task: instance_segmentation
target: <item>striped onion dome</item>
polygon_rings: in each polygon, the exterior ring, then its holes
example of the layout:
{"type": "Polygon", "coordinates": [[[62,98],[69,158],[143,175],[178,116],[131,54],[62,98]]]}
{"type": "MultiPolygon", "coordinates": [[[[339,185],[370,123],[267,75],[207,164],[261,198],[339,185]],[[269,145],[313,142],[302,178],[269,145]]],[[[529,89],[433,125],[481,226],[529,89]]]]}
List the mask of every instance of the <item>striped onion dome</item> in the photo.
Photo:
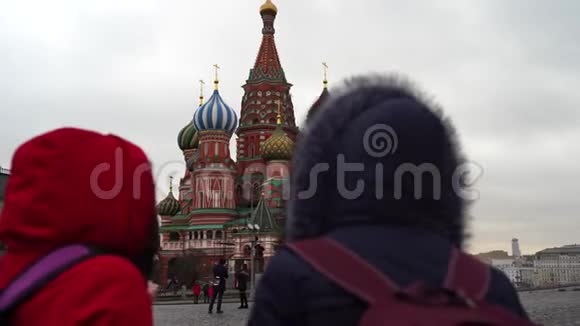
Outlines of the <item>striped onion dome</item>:
{"type": "Polygon", "coordinates": [[[193,118],[193,123],[196,129],[200,131],[211,130],[224,130],[231,134],[233,134],[237,127],[238,119],[236,112],[224,102],[217,89],[216,89],[207,102],[198,108],[195,112],[193,118]]]}
{"type": "Polygon", "coordinates": [[[180,208],[180,206],[178,201],[173,195],[172,191],[171,190],[167,195],[168,196],[158,203],[157,207],[157,211],[160,216],[173,216],[177,214],[180,208]]]}
{"type": "Polygon", "coordinates": [[[287,135],[282,129],[279,124],[276,129],[269,138],[265,141],[262,146],[262,157],[267,160],[284,160],[289,161],[292,156],[294,148],[294,143],[287,135]]]}
{"type": "Polygon", "coordinates": [[[181,150],[189,150],[193,149],[198,148],[199,142],[199,135],[192,121],[182,128],[178,135],[178,145],[181,150]]]}

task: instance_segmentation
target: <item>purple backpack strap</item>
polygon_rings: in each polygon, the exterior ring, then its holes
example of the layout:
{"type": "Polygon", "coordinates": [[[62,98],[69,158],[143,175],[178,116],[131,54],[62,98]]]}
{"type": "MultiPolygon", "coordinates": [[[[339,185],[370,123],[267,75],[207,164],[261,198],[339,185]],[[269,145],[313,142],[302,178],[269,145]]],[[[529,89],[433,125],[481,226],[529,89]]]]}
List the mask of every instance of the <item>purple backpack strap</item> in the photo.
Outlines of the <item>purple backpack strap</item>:
{"type": "Polygon", "coordinates": [[[326,277],[339,285],[344,289],[370,304],[373,304],[390,294],[398,290],[398,286],[385,275],[373,267],[357,255],[330,238],[323,237],[323,238],[304,240],[287,244],[287,247],[297,254],[315,269],[326,277]]]}
{"type": "Polygon", "coordinates": [[[444,287],[475,301],[479,301],[484,299],[490,285],[491,273],[489,266],[488,266],[473,256],[465,253],[454,247],[451,254],[448,269],[448,273],[444,285],[444,287]]]}
{"type": "Polygon", "coordinates": [[[6,314],[29,297],[46,284],[55,278],[70,267],[81,261],[94,255],[94,251],[87,247],[82,245],[72,245],[57,249],[36,261],[0,292],[0,314],[6,314]]]}

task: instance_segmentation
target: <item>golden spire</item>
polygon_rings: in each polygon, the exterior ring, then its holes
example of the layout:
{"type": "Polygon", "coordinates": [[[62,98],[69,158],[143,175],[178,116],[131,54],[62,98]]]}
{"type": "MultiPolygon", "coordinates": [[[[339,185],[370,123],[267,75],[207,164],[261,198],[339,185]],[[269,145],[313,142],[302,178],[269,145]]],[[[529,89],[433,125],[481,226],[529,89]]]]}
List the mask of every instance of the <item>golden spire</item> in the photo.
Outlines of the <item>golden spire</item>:
{"type": "Polygon", "coordinates": [[[199,102],[199,106],[202,106],[203,104],[204,99],[203,90],[205,83],[203,80],[199,80],[200,86],[200,91],[199,102]]]}
{"type": "Polygon", "coordinates": [[[269,10],[274,11],[272,12],[277,13],[278,9],[277,8],[271,1],[272,0],[266,0],[264,4],[260,7],[260,13],[265,12],[263,11],[269,10]]]}
{"type": "Polygon", "coordinates": [[[327,81],[327,76],[328,66],[326,62],[324,62],[322,63],[324,72],[324,78],[323,82],[324,88],[327,88],[328,80],[327,81]]]}
{"type": "Polygon", "coordinates": [[[217,91],[218,89],[219,82],[218,75],[218,71],[220,68],[218,64],[214,64],[213,67],[215,68],[215,72],[214,87],[217,91]]]}
{"type": "Polygon", "coordinates": [[[169,183],[170,193],[174,192],[173,191],[173,176],[169,176],[170,181],[169,183]]]}
{"type": "Polygon", "coordinates": [[[281,125],[282,120],[281,117],[281,100],[278,100],[277,102],[278,106],[277,121],[277,125],[281,125]]]}

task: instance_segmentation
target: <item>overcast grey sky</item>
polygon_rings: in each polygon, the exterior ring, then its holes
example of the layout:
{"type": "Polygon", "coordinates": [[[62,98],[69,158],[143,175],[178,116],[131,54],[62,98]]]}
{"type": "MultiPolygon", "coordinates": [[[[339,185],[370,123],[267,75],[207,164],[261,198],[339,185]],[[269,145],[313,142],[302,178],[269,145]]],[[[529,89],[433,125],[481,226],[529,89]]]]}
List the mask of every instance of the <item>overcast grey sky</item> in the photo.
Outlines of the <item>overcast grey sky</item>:
{"type": "MultiPolygon", "coordinates": [[[[523,252],[530,253],[548,246],[579,243],[580,181],[580,47],[578,40],[580,3],[573,1],[507,1],[503,0],[459,1],[412,1],[274,0],[279,9],[276,39],[279,52],[288,80],[295,85],[292,90],[298,123],[302,123],[307,109],[321,91],[321,61],[329,62],[331,83],[357,73],[398,71],[408,75],[437,100],[453,118],[469,158],[484,167],[485,173],[477,185],[481,198],[471,207],[473,216],[471,250],[509,249],[511,237],[519,237],[523,252]]],[[[75,126],[119,134],[142,146],[152,159],[160,179],[160,193],[167,192],[166,175],[184,169],[175,136],[191,117],[197,102],[199,78],[211,83],[213,63],[221,64],[221,94],[239,112],[242,87],[256,56],[261,37],[260,0],[186,1],[125,0],[121,1],[4,1],[0,8],[0,165],[7,168],[17,145],[38,133],[62,126],[75,126]]]]}

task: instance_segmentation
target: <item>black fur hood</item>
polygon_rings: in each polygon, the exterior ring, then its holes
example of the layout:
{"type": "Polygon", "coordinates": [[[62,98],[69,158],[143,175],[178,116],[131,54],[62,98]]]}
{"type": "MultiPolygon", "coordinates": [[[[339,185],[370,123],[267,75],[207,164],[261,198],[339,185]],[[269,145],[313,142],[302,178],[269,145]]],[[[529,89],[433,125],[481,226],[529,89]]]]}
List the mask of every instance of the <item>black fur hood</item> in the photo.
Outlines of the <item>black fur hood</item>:
{"type": "Polygon", "coordinates": [[[455,173],[464,161],[457,144],[454,129],[438,107],[430,101],[407,81],[399,77],[372,76],[352,78],[333,90],[315,115],[309,120],[297,145],[292,164],[293,170],[291,185],[292,197],[290,201],[286,230],[289,241],[318,236],[332,229],[353,224],[388,224],[424,229],[443,236],[461,247],[464,237],[464,213],[466,204],[457,189],[455,173]]]}

